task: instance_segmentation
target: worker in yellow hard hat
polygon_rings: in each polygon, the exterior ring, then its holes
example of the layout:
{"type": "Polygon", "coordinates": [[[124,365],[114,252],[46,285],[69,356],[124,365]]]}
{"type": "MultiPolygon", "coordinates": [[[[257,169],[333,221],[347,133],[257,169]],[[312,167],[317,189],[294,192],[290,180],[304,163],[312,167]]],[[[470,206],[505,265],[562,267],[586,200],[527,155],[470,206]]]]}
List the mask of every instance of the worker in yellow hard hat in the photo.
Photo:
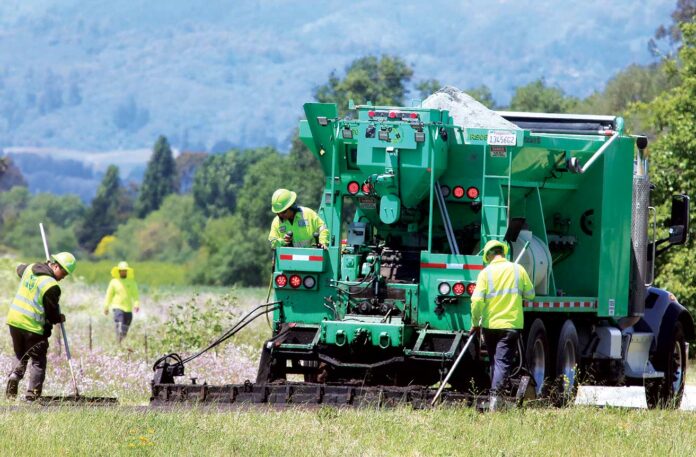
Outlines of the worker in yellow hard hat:
{"type": "Polygon", "coordinates": [[[121,261],[111,269],[111,274],[112,278],[109,284],[105,297],[103,311],[108,316],[110,308],[113,308],[113,315],[115,326],[117,340],[119,344],[126,336],[133,319],[133,309],[136,313],[140,311],[138,286],[134,278],[134,270],[125,261],[121,261]]]}
{"type": "Polygon", "coordinates": [[[275,215],[268,238],[273,248],[284,246],[303,247],[310,247],[314,246],[323,248],[329,245],[329,232],[324,222],[318,214],[312,209],[296,205],[297,194],[287,189],[277,189],[272,196],[272,210],[275,215]]]}
{"type": "Polygon", "coordinates": [[[52,331],[52,325],[65,322],[65,316],[60,313],[59,304],[61,292],[58,282],[75,271],[76,265],[75,257],[67,252],[61,252],[51,257],[46,263],[20,264],[16,269],[17,275],[21,278],[18,289],[10,305],[7,319],[15,355],[18,361],[8,380],[6,394],[7,399],[14,399],[17,395],[19,382],[24,376],[30,358],[32,365],[29,383],[25,399],[29,401],[36,400],[41,394],[46,371],[47,361],[48,340],[52,331]]]}
{"type": "Polygon", "coordinates": [[[507,244],[493,239],[484,246],[483,257],[487,266],[479,273],[471,304],[472,332],[478,331],[479,327],[483,327],[483,336],[490,359],[491,385],[490,409],[494,410],[500,407],[500,395],[510,375],[520,333],[523,326],[523,299],[530,300],[535,296],[533,284],[524,268],[507,260],[508,248],[507,244]]]}

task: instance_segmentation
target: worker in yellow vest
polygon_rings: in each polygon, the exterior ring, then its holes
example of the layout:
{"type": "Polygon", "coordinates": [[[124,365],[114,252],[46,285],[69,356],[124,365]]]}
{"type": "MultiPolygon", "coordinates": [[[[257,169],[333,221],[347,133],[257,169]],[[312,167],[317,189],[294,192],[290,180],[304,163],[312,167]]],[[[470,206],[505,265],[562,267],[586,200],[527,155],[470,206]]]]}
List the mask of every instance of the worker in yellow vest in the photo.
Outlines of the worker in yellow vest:
{"type": "Polygon", "coordinates": [[[110,308],[113,308],[113,315],[116,331],[117,340],[119,344],[126,337],[133,318],[133,310],[139,313],[139,296],[138,287],[134,277],[134,270],[125,261],[121,261],[111,269],[111,274],[112,278],[109,284],[105,297],[103,310],[105,315],[108,315],[110,308]]]}
{"type": "Polygon", "coordinates": [[[13,344],[14,352],[18,362],[8,380],[6,392],[7,399],[14,399],[17,395],[19,381],[24,377],[29,359],[33,362],[26,397],[28,401],[36,400],[41,394],[46,371],[48,342],[52,329],[52,325],[64,322],[66,317],[58,311],[61,292],[58,282],[75,271],[76,263],[75,257],[67,252],[60,252],[44,263],[22,264],[17,267],[16,272],[21,279],[18,289],[10,305],[7,320],[13,344]]]}
{"type": "Polygon", "coordinates": [[[500,407],[502,390],[507,382],[512,370],[513,359],[517,350],[520,331],[523,327],[523,299],[531,300],[535,296],[534,287],[525,269],[519,265],[507,260],[508,244],[493,239],[485,245],[483,252],[484,261],[487,265],[478,275],[476,286],[472,299],[471,312],[473,333],[479,330],[479,322],[483,329],[483,335],[490,361],[491,380],[490,401],[490,410],[494,411],[500,407]]]}
{"type": "Polygon", "coordinates": [[[297,193],[285,189],[277,189],[272,196],[272,210],[275,215],[268,238],[273,248],[285,246],[300,247],[317,247],[324,248],[328,246],[329,240],[329,232],[324,222],[318,214],[312,209],[296,205],[297,193]]]}

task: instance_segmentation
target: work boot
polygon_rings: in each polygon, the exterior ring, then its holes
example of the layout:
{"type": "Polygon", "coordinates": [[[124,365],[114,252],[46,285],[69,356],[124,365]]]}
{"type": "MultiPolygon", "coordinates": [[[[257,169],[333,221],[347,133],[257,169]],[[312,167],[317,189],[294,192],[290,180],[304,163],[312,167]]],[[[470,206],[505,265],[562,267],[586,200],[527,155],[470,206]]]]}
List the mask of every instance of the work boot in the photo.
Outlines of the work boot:
{"type": "Polygon", "coordinates": [[[6,398],[9,400],[13,400],[16,398],[18,391],[18,387],[19,379],[16,378],[14,374],[9,377],[7,384],[6,391],[6,398]]]}
{"type": "Polygon", "coordinates": [[[28,390],[25,396],[25,400],[29,402],[32,402],[37,400],[41,395],[41,388],[35,388],[37,389],[32,389],[28,390]]]}

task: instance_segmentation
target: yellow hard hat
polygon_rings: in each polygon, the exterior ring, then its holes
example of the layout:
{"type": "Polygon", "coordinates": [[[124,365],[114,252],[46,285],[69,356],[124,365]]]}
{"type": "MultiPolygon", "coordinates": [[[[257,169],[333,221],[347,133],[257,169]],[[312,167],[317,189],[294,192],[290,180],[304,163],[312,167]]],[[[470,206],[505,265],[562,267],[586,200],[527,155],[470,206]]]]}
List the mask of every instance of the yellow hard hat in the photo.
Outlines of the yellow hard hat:
{"type": "Polygon", "coordinates": [[[485,263],[487,263],[487,255],[490,250],[494,248],[499,247],[503,249],[503,255],[507,257],[508,251],[508,244],[497,240],[490,240],[485,244],[483,251],[483,258],[485,263]]]}
{"type": "Polygon", "coordinates": [[[125,261],[120,261],[117,266],[114,266],[111,270],[111,277],[116,278],[120,277],[119,271],[123,270],[127,271],[127,277],[133,278],[134,276],[134,272],[133,268],[129,267],[128,263],[125,261]]]}
{"type": "Polygon", "coordinates": [[[288,208],[292,206],[295,202],[297,195],[295,192],[280,188],[276,190],[273,194],[272,199],[272,212],[277,214],[284,211],[288,208]]]}
{"type": "Polygon", "coordinates": [[[68,252],[61,252],[51,256],[51,260],[56,263],[60,265],[67,274],[71,274],[75,271],[76,265],[76,261],[75,256],[68,252]]]}

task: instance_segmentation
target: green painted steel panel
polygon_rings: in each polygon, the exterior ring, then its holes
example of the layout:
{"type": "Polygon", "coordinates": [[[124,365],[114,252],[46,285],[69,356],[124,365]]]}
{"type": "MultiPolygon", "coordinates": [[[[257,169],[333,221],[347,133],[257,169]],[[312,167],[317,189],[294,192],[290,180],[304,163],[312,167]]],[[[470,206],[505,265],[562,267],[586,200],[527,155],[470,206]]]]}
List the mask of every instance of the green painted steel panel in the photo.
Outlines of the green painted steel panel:
{"type": "Polygon", "coordinates": [[[341,346],[354,344],[358,338],[358,335],[363,331],[365,336],[365,342],[370,343],[372,346],[386,348],[391,347],[400,347],[411,340],[413,333],[413,328],[409,326],[405,326],[400,319],[395,318],[390,322],[382,322],[382,317],[352,316],[351,321],[342,321],[326,320],[321,323],[321,331],[320,342],[326,344],[341,346]]]}

